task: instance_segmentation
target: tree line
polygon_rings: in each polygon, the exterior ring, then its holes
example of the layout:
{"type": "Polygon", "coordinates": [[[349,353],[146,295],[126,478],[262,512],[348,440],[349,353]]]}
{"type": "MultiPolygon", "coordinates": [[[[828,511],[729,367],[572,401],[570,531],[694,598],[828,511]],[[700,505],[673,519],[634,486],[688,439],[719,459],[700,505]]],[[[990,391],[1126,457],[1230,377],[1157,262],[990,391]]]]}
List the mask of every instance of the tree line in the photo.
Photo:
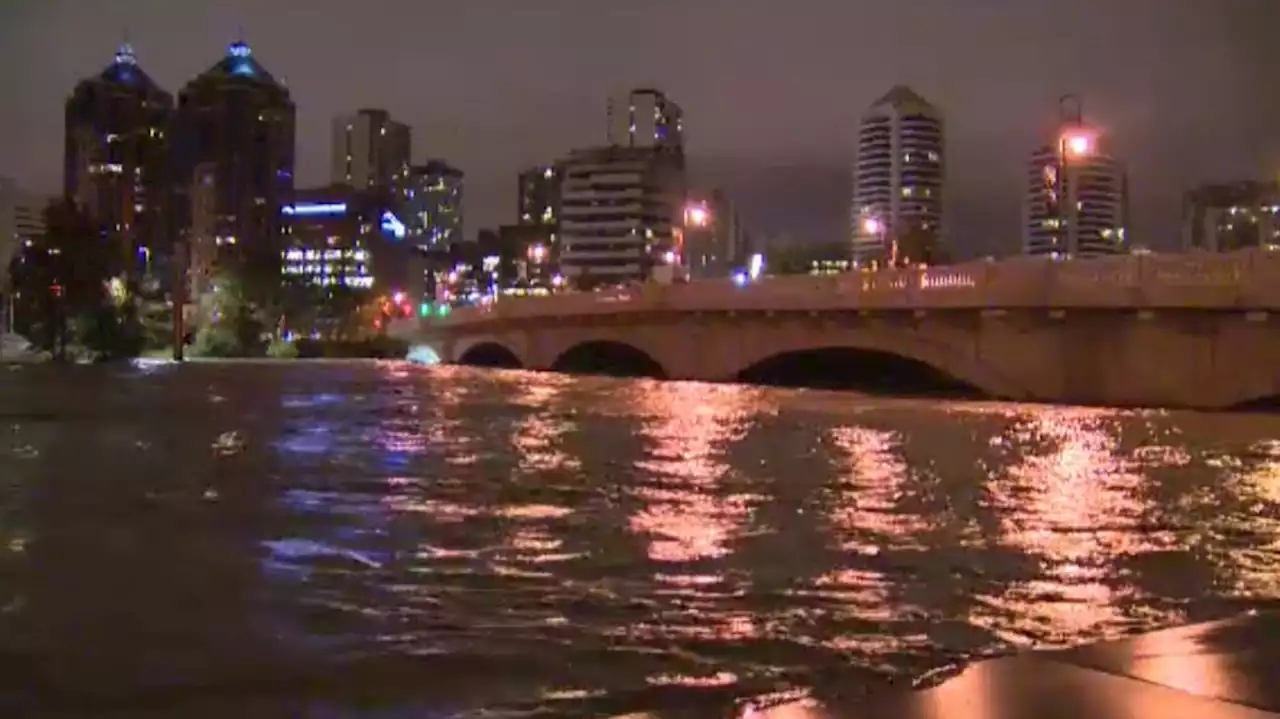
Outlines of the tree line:
{"type": "MultiPolygon", "coordinates": [[[[72,201],[55,200],[44,211],[45,233],[20,247],[9,265],[14,329],[36,347],[58,359],[89,358],[99,361],[133,358],[148,352],[171,352],[175,336],[174,312],[184,312],[167,291],[173,283],[160,280],[178,277],[171,266],[140,270],[135,248],[125,246],[117,233],[107,232],[72,201]]],[[[218,357],[293,356],[296,352],[289,341],[293,336],[322,337],[325,341],[348,342],[364,338],[372,328],[385,328],[384,310],[364,292],[348,288],[321,288],[302,280],[227,262],[208,277],[201,295],[188,300],[194,312],[185,312],[183,325],[189,328],[180,339],[192,356],[218,357]]]]}

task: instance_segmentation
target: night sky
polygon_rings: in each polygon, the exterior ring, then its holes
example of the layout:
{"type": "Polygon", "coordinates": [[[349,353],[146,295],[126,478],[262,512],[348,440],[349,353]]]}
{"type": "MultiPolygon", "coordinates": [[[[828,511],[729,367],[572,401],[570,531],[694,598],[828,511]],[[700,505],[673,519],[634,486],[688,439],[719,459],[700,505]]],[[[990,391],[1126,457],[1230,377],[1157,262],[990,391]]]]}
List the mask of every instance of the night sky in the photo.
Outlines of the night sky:
{"type": "Polygon", "coordinates": [[[965,253],[1007,251],[1017,247],[1021,184],[1026,154],[1056,118],[1058,96],[1069,91],[1084,96],[1086,117],[1109,131],[1130,172],[1134,240],[1160,248],[1175,243],[1181,190],[1204,180],[1268,179],[1280,176],[1280,0],[450,0],[0,0],[0,89],[0,172],[40,192],[60,187],[63,101],[77,80],[102,70],[127,32],[144,68],[170,92],[215,62],[243,26],[245,39],[268,70],[287,81],[298,107],[298,173],[302,185],[326,181],[330,117],[362,107],[383,107],[414,128],[415,160],[440,155],[468,172],[467,231],[514,220],[515,171],[604,139],[606,97],[613,91],[639,85],[660,87],[683,106],[694,180],[727,188],[755,232],[814,240],[841,238],[844,234],[855,124],[867,106],[896,83],[908,84],[943,109],[947,117],[951,240],[965,253]]]}

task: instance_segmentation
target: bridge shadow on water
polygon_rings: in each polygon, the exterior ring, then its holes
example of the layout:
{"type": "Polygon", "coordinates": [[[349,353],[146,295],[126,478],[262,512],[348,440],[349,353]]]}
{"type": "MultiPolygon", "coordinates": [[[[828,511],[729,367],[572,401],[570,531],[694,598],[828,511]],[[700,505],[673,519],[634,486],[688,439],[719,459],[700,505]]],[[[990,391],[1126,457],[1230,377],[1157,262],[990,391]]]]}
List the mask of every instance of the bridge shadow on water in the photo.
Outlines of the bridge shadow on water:
{"type": "Polygon", "coordinates": [[[743,383],[781,387],[846,390],[878,395],[978,399],[987,398],[983,392],[927,364],[890,353],[860,349],[835,347],[779,354],[740,371],[737,379],[743,383]]]}
{"type": "Polygon", "coordinates": [[[1232,411],[1246,413],[1280,414],[1280,395],[1270,396],[1240,404],[1231,408],[1232,411]]]}
{"type": "Polygon", "coordinates": [[[470,348],[458,359],[458,364],[469,366],[496,369],[522,369],[523,365],[517,356],[508,348],[500,344],[486,342],[470,348]]]}
{"type": "Polygon", "coordinates": [[[621,342],[599,341],[576,345],[557,358],[551,367],[551,371],[572,374],[597,375],[616,377],[625,377],[663,379],[667,378],[666,372],[662,366],[645,352],[630,345],[621,342]]]}

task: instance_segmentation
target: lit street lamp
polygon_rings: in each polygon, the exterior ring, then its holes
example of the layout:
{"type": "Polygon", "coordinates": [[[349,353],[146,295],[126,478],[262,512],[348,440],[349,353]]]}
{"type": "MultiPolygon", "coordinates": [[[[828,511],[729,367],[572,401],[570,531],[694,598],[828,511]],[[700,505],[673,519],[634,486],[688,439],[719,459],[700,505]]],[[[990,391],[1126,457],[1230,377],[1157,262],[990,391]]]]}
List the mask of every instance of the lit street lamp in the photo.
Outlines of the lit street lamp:
{"type": "Polygon", "coordinates": [[[685,215],[685,219],[686,225],[697,227],[705,227],[711,223],[711,213],[705,204],[694,204],[686,208],[685,215]]]}
{"type": "MultiPolygon", "coordinates": [[[[1058,139],[1058,167],[1056,189],[1058,226],[1056,230],[1060,239],[1066,240],[1063,234],[1067,227],[1070,210],[1065,206],[1072,200],[1068,195],[1068,169],[1071,160],[1085,158],[1094,152],[1094,139],[1084,126],[1083,119],[1082,101],[1077,95],[1068,94],[1059,97],[1059,109],[1064,128],[1058,139]]],[[[1063,251],[1070,251],[1069,243],[1064,242],[1063,251]]]]}

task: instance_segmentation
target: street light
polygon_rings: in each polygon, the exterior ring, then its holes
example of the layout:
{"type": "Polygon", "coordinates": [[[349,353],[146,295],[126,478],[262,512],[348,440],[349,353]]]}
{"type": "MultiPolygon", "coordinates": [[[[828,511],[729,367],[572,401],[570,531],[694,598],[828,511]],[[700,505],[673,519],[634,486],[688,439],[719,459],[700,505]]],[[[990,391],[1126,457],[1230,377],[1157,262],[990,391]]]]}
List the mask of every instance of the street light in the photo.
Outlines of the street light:
{"type": "MultiPolygon", "coordinates": [[[[1071,200],[1067,193],[1071,188],[1068,184],[1068,167],[1072,159],[1086,158],[1094,152],[1094,138],[1084,129],[1082,100],[1073,93],[1059,97],[1059,110],[1064,129],[1058,139],[1058,170],[1056,178],[1057,214],[1058,226],[1056,230],[1059,235],[1066,229],[1069,216],[1067,205],[1071,200]]],[[[1062,249],[1069,252],[1071,249],[1068,242],[1062,249]]]]}
{"type": "Polygon", "coordinates": [[[873,217],[866,217],[861,224],[865,235],[879,237],[883,229],[882,224],[879,220],[873,217]]]}
{"type": "Polygon", "coordinates": [[[1093,153],[1093,138],[1088,134],[1080,130],[1073,130],[1064,133],[1061,139],[1061,151],[1065,157],[1084,157],[1093,153]]]}
{"type": "Polygon", "coordinates": [[[686,208],[685,215],[686,224],[695,227],[705,227],[711,222],[711,216],[710,212],[706,206],[701,204],[695,204],[686,208]]]}

